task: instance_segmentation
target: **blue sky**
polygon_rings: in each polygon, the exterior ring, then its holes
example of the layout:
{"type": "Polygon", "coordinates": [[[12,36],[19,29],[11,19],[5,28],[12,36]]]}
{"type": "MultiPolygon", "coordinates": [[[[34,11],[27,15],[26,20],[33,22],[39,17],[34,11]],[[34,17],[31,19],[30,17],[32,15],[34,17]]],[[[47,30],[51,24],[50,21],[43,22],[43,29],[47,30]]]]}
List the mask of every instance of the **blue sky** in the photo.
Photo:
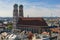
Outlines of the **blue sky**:
{"type": "Polygon", "coordinates": [[[28,14],[30,18],[31,17],[48,17],[53,16],[53,17],[57,16],[60,17],[60,0],[0,0],[0,17],[12,17],[13,15],[13,6],[15,3],[19,5],[21,5],[21,3],[24,7],[24,15],[26,18],[28,14]],[[51,14],[52,14],[52,15],[51,16],[51,14]]]}

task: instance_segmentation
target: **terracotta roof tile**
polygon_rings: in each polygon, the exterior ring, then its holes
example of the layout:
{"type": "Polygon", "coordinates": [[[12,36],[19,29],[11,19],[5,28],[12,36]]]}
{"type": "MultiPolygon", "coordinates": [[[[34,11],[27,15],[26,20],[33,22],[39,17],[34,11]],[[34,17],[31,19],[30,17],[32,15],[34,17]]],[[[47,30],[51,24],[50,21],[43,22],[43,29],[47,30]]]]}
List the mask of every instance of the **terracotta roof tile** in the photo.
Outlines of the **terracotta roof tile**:
{"type": "Polygon", "coordinates": [[[42,18],[37,18],[39,17],[35,18],[29,18],[25,17],[23,18],[19,18],[18,23],[18,24],[23,25],[29,25],[40,26],[48,26],[44,19],[42,18]]]}

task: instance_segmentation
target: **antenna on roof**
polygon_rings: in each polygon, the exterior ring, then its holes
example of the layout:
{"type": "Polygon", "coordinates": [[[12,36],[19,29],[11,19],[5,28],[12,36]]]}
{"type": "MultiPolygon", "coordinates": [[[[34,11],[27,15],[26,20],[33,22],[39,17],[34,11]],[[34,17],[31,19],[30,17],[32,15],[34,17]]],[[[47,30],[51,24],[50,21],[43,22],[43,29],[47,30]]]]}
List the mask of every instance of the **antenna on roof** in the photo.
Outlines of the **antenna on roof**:
{"type": "Polygon", "coordinates": [[[51,17],[53,17],[53,13],[51,8],[50,7],[51,17]]]}
{"type": "Polygon", "coordinates": [[[29,17],[29,15],[26,16],[29,17]]]}
{"type": "Polygon", "coordinates": [[[51,13],[51,17],[53,17],[53,13],[51,13]]]}

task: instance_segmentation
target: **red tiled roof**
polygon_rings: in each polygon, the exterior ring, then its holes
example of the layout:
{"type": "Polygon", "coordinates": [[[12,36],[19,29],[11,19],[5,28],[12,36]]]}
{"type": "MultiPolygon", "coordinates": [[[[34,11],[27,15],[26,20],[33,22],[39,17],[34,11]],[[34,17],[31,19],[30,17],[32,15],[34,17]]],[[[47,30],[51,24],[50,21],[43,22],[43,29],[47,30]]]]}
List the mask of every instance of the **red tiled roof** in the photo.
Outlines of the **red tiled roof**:
{"type": "Polygon", "coordinates": [[[38,20],[42,21],[42,18],[22,18],[22,20],[38,20]]]}
{"type": "Polygon", "coordinates": [[[19,18],[18,23],[18,24],[23,25],[28,25],[39,26],[48,26],[44,19],[42,18],[36,17],[38,18],[34,18],[22,17],[24,18],[19,18]]]}

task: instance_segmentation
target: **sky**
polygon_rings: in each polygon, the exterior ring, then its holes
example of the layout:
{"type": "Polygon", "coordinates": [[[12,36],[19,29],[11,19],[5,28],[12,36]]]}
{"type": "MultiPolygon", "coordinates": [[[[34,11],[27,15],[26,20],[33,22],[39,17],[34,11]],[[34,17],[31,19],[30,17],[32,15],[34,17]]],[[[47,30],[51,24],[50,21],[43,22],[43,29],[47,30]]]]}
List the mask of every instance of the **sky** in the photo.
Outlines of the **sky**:
{"type": "Polygon", "coordinates": [[[60,17],[60,0],[0,0],[0,17],[13,17],[13,6],[14,4],[18,4],[18,6],[22,4],[23,6],[24,17],[28,17],[26,16],[33,17],[52,17],[50,16],[55,17],[60,17]]]}

